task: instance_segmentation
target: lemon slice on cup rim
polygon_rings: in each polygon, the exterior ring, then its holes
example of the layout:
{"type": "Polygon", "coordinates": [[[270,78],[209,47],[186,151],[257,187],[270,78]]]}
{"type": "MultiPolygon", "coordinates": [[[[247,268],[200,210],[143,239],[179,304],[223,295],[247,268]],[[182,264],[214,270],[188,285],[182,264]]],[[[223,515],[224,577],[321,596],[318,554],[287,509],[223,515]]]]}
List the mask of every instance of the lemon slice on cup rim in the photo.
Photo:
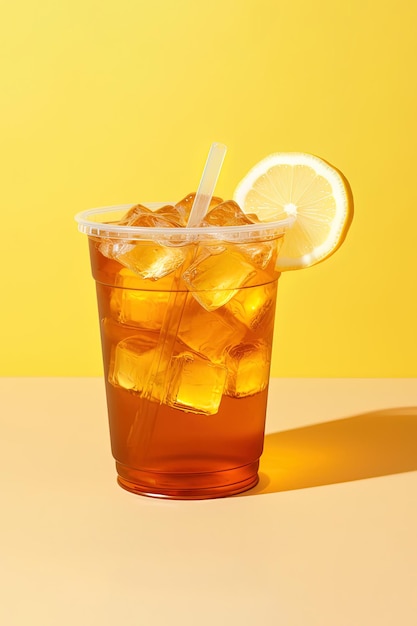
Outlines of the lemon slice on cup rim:
{"type": "Polygon", "coordinates": [[[237,186],[234,195],[234,199],[246,213],[256,214],[261,221],[277,221],[292,215],[296,217],[293,227],[286,232],[277,262],[277,270],[282,271],[305,268],[325,260],[337,250],[344,240],[353,217],[353,201],[349,183],[339,171],[322,159],[312,154],[295,152],[271,154],[254,166],[237,186]]]}

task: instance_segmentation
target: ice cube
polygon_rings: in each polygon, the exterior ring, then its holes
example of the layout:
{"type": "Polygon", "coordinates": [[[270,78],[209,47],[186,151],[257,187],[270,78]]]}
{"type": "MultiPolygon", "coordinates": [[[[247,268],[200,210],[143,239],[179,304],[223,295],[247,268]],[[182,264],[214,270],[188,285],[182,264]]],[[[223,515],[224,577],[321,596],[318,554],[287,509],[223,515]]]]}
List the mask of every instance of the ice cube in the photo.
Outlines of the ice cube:
{"type": "Polygon", "coordinates": [[[276,290],[275,282],[264,285],[249,287],[238,292],[226,305],[226,310],[231,313],[233,317],[250,330],[254,332],[260,331],[264,335],[269,332],[273,333],[273,327],[275,310],[276,290]]]}
{"type": "Polygon", "coordinates": [[[169,354],[158,347],[158,335],[151,336],[151,333],[144,334],[129,337],[119,342],[114,349],[110,364],[108,380],[113,385],[137,393],[142,397],[146,396],[155,401],[163,401],[164,389],[163,379],[169,363],[169,354]],[[151,378],[150,373],[157,370],[157,374],[151,378]]]}
{"type": "Polygon", "coordinates": [[[135,289],[124,289],[116,287],[112,289],[110,301],[110,309],[113,316],[119,322],[141,328],[155,331],[161,329],[169,298],[169,292],[165,291],[147,291],[135,289]]]}
{"type": "Polygon", "coordinates": [[[229,348],[242,340],[246,332],[246,327],[233,317],[226,318],[217,311],[208,312],[193,298],[189,298],[186,306],[183,312],[178,334],[178,338],[185,344],[195,352],[217,363],[224,361],[224,356],[229,348]]]}
{"type": "MultiPolygon", "coordinates": [[[[187,254],[185,248],[163,246],[159,242],[142,240],[138,243],[120,241],[113,239],[106,239],[101,242],[99,249],[104,256],[115,260],[145,279],[157,280],[173,272],[183,264],[187,254]]],[[[154,228],[158,227],[165,228],[175,228],[172,220],[141,205],[137,205],[130,209],[124,217],[120,220],[119,224],[127,226],[146,227],[154,228]]]]}
{"type": "MultiPolygon", "coordinates": [[[[252,224],[253,222],[241,209],[237,203],[231,199],[214,206],[213,208],[209,209],[202,223],[205,226],[226,226],[237,225],[252,224]]],[[[259,223],[259,220],[255,217],[255,221],[259,223]]]]}
{"type": "Polygon", "coordinates": [[[174,206],[170,205],[166,205],[156,210],[154,214],[162,217],[171,223],[175,227],[182,227],[186,226],[187,218],[183,207],[176,205],[174,206]]]}
{"type": "Polygon", "coordinates": [[[252,264],[261,269],[265,269],[274,257],[275,260],[284,237],[271,241],[261,241],[251,242],[236,246],[239,250],[252,264]]]}
{"type": "Polygon", "coordinates": [[[173,275],[168,275],[155,281],[151,281],[143,278],[128,268],[120,266],[120,268],[116,275],[114,276],[112,281],[115,287],[119,287],[129,289],[141,290],[151,292],[157,291],[161,292],[166,291],[171,291],[173,286],[173,275]]]}
{"type": "Polygon", "coordinates": [[[119,223],[123,225],[141,227],[158,227],[167,228],[175,226],[172,216],[169,211],[175,207],[171,206],[161,207],[161,209],[154,211],[142,205],[139,204],[131,208],[119,223]]]}
{"type": "Polygon", "coordinates": [[[212,363],[208,360],[190,352],[185,352],[172,357],[170,369],[171,377],[165,401],[166,405],[188,412],[206,415],[213,415],[217,413],[225,386],[227,370],[224,366],[212,363]]]}
{"type": "Polygon", "coordinates": [[[103,238],[98,246],[100,253],[104,256],[110,259],[117,259],[117,255],[120,250],[123,250],[126,246],[126,244],[118,241],[114,239],[103,238]]]}
{"type": "Polygon", "coordinates": [[[269,379],[270,363],[270,347],[265,343],[261,341],[253,343],[242,343],[232,348],[229,352],[226,362],[228,372],[228,376],[226,384],[226,394],[235,397],[243,397],[253,395],[263,390],[267,387],[269,379]]]}
{"type": "Polygon", "coordinates": [[[183,278],[197,301],[208,311],[212,311],[224,305],[236,294],[238,289],[247,283],[256,273],[255,268],[245,260],[244,256],[232,246],[215,249],[218,254],[214,254],[207,248],[202,252],[183,274],[183,278]]]}
{"type": "Polygon", "coordinates": [[[138,275],[127,268],[122,267],[117,274],[114,279],[114,284],[118,287],[129,289],[138,289],[143,288],[149,284],[145,282],[138,275]]]}
{"type": "Polygon", "coordinates": [[[153,212],[150,209],[142,205],[138,204],[128,210],[126,214],[117,222],[121,225],[142,225],[147,226],[147,224],[135,224],[135,221],[139,221],[153,212]]]}
{"type": "Polygon", "coordinates": [[[177,247],[166,247],[156,242],[148,241],[142,241],[137,244],[123,244],[118,248],[117,253],[113,253],[113,258],[140,276],[145,279],[157,280],[177,270],[184,262],[188,253],[185,248],[177,247]]]}
{"type": "MultiPolygon", "coordinates": [[[[193,204],[195,199],[196,193],[190,193],[174,206],[182,214],[183,218],[183,223],[185,227],[188,220],[191,210],[193,204]]],[[[222,202],[221,198],[213,196],[210,201],[208,209],[209,210],[222,202]]]]}
{"type": "MultiPolygon", "coordinates": [[[[223,226],[246,225],[259,223],[258,217],[254,214],[248,214],[244,213],[236,202],[229,200],[217,205],[207,213],[202,223],[203,226],[223,226]]],[[[278,246],[277,239],[273,241],[265,241],[249,242],[238,246],[239,251],[253,264],[262,269],[266,268],[272,258],[278,251],[278,246]]]]}

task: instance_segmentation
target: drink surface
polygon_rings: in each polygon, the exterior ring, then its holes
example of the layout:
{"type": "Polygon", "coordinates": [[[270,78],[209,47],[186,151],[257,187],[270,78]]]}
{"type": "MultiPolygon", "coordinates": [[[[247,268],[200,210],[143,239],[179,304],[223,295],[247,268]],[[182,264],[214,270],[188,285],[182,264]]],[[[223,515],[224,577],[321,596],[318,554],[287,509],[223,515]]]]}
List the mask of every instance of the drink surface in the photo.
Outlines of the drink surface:
{"type": "MultiPolygon", "coordinates": [[[[134,491],[172,497],[202,497],[196,494],[206,489],[209,496],[217,491],[219,495],[241,491],[243,485],[256,482],[256,471],[262,450],[278,276],[275,266],[280,238],[235,244],[225,241],[202,241],[181,245],[167,245],[153,241],[121,241],[90,237],[90,251],[93,273],[96,280],[112,448],[122,486],[134,491]]],[[[216,225],[232,220],[236,223],[251,223],[234,203],[218,203],[217,198],[207,217],[207,226],[216,225]]],[[[134,207],[124,219],[128,222],[146,220],[150,227],[171,221],[174,229],[175,207],[164,207],[165,211],[148,212],[144,207],[134,207]]],[[[186,210],[180,219],[186,220],[186,210]]]]}

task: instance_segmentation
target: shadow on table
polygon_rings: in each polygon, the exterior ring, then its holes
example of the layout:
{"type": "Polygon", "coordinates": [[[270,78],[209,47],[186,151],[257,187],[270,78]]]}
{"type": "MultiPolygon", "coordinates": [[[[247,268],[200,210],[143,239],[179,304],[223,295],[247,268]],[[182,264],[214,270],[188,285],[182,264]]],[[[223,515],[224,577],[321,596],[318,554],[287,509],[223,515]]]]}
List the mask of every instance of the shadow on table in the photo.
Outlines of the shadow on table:
{"type": "Polygon", "coordinates": [[[242,495],[251,495],[292,490],[339,483],[417,470],[417,407],[403,407],[375,411],[333,421],[266,435],[264,449],[259,472],[260,480],[257,486],[242,495]]]}

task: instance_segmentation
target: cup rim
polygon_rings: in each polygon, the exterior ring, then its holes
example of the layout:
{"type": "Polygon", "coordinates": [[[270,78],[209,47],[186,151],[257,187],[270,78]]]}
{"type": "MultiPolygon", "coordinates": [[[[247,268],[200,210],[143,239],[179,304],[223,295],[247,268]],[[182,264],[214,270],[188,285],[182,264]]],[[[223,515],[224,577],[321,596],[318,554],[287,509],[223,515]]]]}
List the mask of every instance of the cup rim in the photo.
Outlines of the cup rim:
{"type": "MultiPolygon", "coordinates": [[[[105,217],[120,213],[119,220],[126,211],[135,206],[135,204],[130,204],[115,205],[93,208],[79,212],[75,216],[79,231],[91,237],[100,238],[158,241],[162,243],[176,242],[180,244],[190,243],[194,241],[209,240],[217,240],[246,243],[250,241],[275,239],[283,235],[285,231],[292,227],[295,221],[295,216],[288,216],[280,221],[220,227],[215,226],[201,227],[144,227],[120,225],[115,222],[104,222],[105,217]]],[[[171,203],[167,202],[154,202],[142,204],[148,208],[156,209],[171,203]]]]}

